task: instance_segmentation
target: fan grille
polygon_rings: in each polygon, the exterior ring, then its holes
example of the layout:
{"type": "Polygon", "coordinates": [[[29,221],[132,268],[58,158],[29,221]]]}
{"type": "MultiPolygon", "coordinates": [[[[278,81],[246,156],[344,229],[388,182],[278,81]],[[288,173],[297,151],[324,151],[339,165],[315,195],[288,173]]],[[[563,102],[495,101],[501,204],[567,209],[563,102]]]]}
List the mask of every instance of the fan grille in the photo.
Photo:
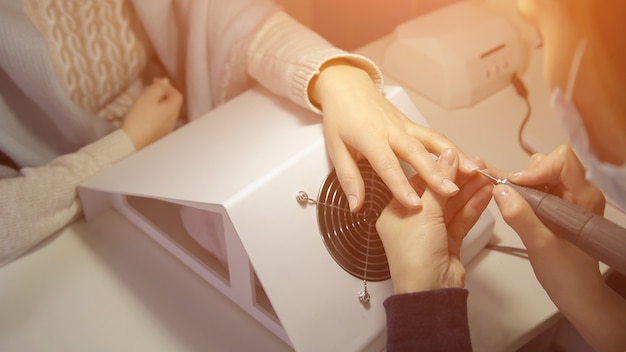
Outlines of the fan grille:
{"type": "Polygon", "coordinates": [[[348,273],[362,280],[375,281],[381,281],[390,278],[388,263],[382,242],[376,229],[376,221],[383,210],[392,198],[392,193],[376,173],[368,162],[363,159],[358,164],[365,186],[365,192],[366,198],[360,211],[355,213],[350,212],[347,198],[340,185],[335,170],[329,174],[321,187],[318,199],[317,215],[321,236],[327,249],[335,261],[348,273]]]}

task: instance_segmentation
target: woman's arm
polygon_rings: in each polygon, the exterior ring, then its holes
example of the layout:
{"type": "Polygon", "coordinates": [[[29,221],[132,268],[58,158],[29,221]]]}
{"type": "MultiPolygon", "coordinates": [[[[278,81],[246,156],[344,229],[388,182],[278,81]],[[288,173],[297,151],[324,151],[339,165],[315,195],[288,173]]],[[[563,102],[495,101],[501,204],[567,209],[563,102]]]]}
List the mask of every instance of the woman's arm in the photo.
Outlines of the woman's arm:
{"type": "Polygon", "coordinates": [[[122,131],[118,130],[87,146],[72,154],[64,155],[44,166],[23,168],[17,177],[0,179],[0,193],[2,200],[0,211],[0,266],[3,266],[80,216],[82,212],[76,189],[79,183],[109,165],[132,153],[135,149],[129,137],[122,131]]]}
{"type": "MultiPolygon", "coordinates": [[[[287,97],[298,104],[323,114],[324,130],[329,155],[340,177],[341,185],[349,200],[352,211],[360,208],[364,198],[363,182],[356,163],[359,158],[366,157],[403,206],[414,208],[420,205],[420,198],[411,187],[401,168],[400,160],[406,161],[440,194],[449,196],[459,189],[446,178],[445,174],[429,154],[438,154],[445,149],[452,148],[460,155],[462,161],[467,158],[444,136],[413,122],[398,110],[382,93],[382,75],[377,66],[368,58],[338,49],[312,31],[281,12],[277,12],[266,20],[256,33],[248,49],[248,71],[252,77],[277,94],[287,97]]],[[[465,168],[466,163],[462,162],[462,172],[470,173],[473,167],[465,168]]]]}
{"type": "MultiPolygon", "coordinates": [[[[535,275],[552,300],[563,314],[594,349],[600,351],[626,351],[626,301],[606,285],[598,266],[598,260],[593,258],[571,243],[548,229],[537,217],[528,204],[516,191],[505,185],[498,185],[494,188],[493,195],[505,221],[515,230],[525,245],[535,275]]],[[[531,157],[529,167],[521,172],[505,173],[490,167],[490,172],[500,178],[508,178],[513,182],[527,186],[549,186],[549,192],[585,209],[601,215],[604,211],[605,201],[603,194],[585,178],[585,169],[569,146],[562,145],[548,155],[537,153],[531,157]]]]}
{"type": "Polygon", "coordinates": [[[23,168],[17,176],[0,179],[0,252],[0,266],[4,265],[82,215],[82,208],[77,192],[77,187],[81,182],[112,164],[159,139],[174,129],[183,97],[164,79],[158,79],[148,87],[133,105],[125,118],[121,128],[73,153],[60,156],[44,166],[23,168]]]}
{"type": "Polygon", "coordinates": [[[444,197],[434,192],[417,176],[411,178],[412,185],[422,197],[423,205],[421,209],[406,209],[395,199],[383,210],[376,224],[376,228],[382,240],[389,265],[394,292],[384,303],[387,316],[387,351],[470,351],[471,345],[467,314],[467,292],[464,288],[465,270],[460,260],[460,252],[463,239],[482,214],[490,200],[492,186],[478,177],[457,177],[458,156],[449,148],[440,155],[438,162],[448,177],[462,185],[461,190],[452,197],[444,197]]]}

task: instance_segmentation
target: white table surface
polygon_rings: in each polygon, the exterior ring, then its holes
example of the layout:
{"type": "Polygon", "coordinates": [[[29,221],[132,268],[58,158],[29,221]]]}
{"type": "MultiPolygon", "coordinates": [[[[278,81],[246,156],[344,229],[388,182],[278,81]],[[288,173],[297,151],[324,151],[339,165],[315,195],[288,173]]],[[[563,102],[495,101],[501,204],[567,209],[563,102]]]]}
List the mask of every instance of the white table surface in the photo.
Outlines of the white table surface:
{"type": "Polygon", "coordinates": [[[215,351],[289,351],[290,348],[223,295],[115,211],[109,210],[92,222],[77,221],[39,249],[0,269],[0,351],[24,352],[51,351],[148,351],[152,352],[215,351]]]}
{"type": "MultiPolygon", "coordinates": [[[[276,351],[290,351],[285,344],[116,212],[112,209],[88,225],[82,219],[69,226],[37,250],[0,269],[0,351],[276,351]]],[[[473,345],[476,351],[514,351],[558,319],[558,312],[536,280],[527,259],[484,249],[467,267],[467,287],[469,291],[469,315],[473,345]]],[[[470,155],[477,155],[504,169],[523,169],[528,159],[517,144],[517,128],[525,113],[525,105],[510,86],[470,109],[445,111],[414,93],[410,94],[432,127],[442,131],[470,155]]],[[[529,87],[534,113],[530,129],[548,145],[559,142],[558,130],[554,141],[544,126],[552,123],[538,120],[542,115],[550,117],[547,102],[547,93],[541,79],[539,53],[534,52],[529,69],[523,78],[529,87]]],[[[494,242],[502,245],[521,246],[520,238],[501,220],[493,203],[489,206],[496,219],[494,242]]],[[[360,52],[379,62],[387,39],[382,39],[362,48],[360,52]]],[[[624,226],[626,222],[610,207],[607,215],[624,226]]],[[[393,79],[388,78],[387,83],[394,84],[393,79]]]]}

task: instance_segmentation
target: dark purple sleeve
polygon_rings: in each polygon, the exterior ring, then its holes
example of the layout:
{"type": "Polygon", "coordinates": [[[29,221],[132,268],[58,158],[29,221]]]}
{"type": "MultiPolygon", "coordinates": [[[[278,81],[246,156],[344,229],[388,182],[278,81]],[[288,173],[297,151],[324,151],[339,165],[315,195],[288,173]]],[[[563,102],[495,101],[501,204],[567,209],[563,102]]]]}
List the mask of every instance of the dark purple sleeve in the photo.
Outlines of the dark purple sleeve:
{"type": "Polygon", "coordinates": [[[459,288],[450,288],[391,296],[383,302],[386,311],[387,321],[387,352],[403,351],[472,351],[467,314],[467,304],[468,290],[459,288]]]}

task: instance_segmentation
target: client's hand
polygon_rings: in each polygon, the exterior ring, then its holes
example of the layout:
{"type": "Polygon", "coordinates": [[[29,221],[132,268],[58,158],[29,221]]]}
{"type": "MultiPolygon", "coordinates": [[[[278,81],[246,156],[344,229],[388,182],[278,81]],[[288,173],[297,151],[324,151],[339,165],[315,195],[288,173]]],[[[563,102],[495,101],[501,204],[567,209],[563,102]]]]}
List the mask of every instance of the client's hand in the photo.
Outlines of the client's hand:
{"type": "Polygon", "coordinates": [[[336,169],[342,188],[348,199],[352,210],[357,210],[362,206],[364,199],[364,184],[355,161],[364,156],[403,206],[414,208],[420,204],[419,196],[411,187],[398,159],[406,160],[436,193],[448,196],[458,191],[458,187],[450,180],[443,168],[434,161],[430,153],[439,154],[445,149],[450,148],[459,154],[462,173],[469,174],[476,167],[471,162],[465,163],[466,157],[443,135],[423,126],[416,124],[400,112],[375,86],[367,73],[340,60],[334,60],[325,65],[313,84],[310,92],[312,100],[320,103],[323,115],[325,139],[330,157],[336,169]]]}
{"type": "Polygon", "coordinates": [[[408,209],[394,199],[384,210],[380,216],[376,226],[382,240],[388,260],[395,293],[398,294],[452,287],[464,287],[465,270],[460,260],[460,252],[462,240],[478,219],[490,201],[492,186],[478,175],[456,177],[459,159],[457,153],[449,148],[442,152],[437,163],[444,177],[457,182],[463,188],[453,197],[443,196],[435,192],[416,175],[411,180],[412,185],[422,196],[422,207],[417,209],[408,209]]]}
{"type": "Polygon", "coordinates": [[[121,129],[127,133],[137,150],[141,149],[173,131],[183,100],[182,95],[170,84],[168,79],[155,79],[152,85],[148,86],[133,105],[127,114],[122,124],[121,129]]]}

